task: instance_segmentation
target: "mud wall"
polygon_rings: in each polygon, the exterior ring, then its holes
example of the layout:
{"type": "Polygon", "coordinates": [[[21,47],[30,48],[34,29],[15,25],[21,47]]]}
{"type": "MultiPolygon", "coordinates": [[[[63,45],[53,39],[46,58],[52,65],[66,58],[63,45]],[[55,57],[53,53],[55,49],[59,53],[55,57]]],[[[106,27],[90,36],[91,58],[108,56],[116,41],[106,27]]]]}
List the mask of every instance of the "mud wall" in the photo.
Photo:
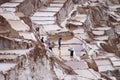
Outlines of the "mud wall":
{"type": "Polygon", "coordinates": [[[71,0],[67,0],[59,12],[57,12],[56,17],[57,17],[56,20],[57,23],[60,24],[67,18],[69,13],[70,13],[74,6],[74,2],[71,0]]]}
{"type": "Polygon", "coordinates": [[[18,33],[18,32],[11,28],[10,24],[8,22],[4,17],[0,15],[0,35],[6,36],[9,37],[14,37],[19,38],[20,37],[18,33]]]}
{"type": "Polygon", "coordinates": [[[33,46],[32,43],[28,43],[23,41],[18,41],[14,39],[13,40],[5,38],[5,37],[0,36],[0,50],[5,50],[18,49],[27,49],[33,46]]]}

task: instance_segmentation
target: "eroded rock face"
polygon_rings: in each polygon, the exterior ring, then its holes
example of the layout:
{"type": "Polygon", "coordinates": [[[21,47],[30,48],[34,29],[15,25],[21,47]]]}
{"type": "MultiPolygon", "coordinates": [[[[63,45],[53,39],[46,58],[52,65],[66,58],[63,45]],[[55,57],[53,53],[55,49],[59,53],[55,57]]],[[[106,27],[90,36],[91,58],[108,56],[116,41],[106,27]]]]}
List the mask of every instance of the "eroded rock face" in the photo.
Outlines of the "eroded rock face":
{"type": "Polygon", "coordinates": [[[38,9],[38,8],[48,6],[49,4],[52,0],[25,0],[22,4],[18,6],[18,10],[16,11],[22,12],[26,15],[30,15],[38,9]]]}
{"type": "Polygon", "coordinates": [[[74,6],[73,0],[67,0],[63,7],[61,9],[56,15],[57,18],[56,21],[59,25],[60,24],[64,21],[67,16],[68,18],[69,13],[70,13],[74,6]]]}
{"type": "Polygon", "coordinates": [[[34,10],[38,8],[39,6],[40,8],[40,4],[41,4],[39,0],[34,0],[36,1],[30,0],[25,0],[22,4],[18,6],[18,10],[16,11],[22,12],[26,15],[29,15],[34,12],[34,10]]]}
{"type": "Polygon", "coordinates": [[[0,34],[4,36],[11,37],[19,37],[19,36],[18,32],[11,28],[10,24],[8,22],[4,17],[0,16],[0,34]]]}
{"type": "Polygon", "coordinates": [[[86,22],[86,25],[92,27],[96,27],[103,26],[103,25],[108,23],[106,22],[107,16],[105,12],[106,11],[106,7],[105,9],[106,6],[103,6],[98,4],[98,6],[93,7],[95,6],[89,6],[88,12],[87,15],[88,13],[88,18],[86,22]]]}

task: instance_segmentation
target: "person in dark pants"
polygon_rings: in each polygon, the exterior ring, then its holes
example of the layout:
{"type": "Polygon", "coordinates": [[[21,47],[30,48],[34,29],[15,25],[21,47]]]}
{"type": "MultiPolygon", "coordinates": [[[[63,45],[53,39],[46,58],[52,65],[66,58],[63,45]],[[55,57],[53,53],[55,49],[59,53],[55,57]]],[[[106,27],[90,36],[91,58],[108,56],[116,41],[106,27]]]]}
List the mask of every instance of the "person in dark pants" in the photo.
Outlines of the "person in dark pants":
{"type": "Polygon", "coordinates": [[[73,55],[74,51],[72,49],[70,52],[70,57],[73,58],[73,55]]]}
{"type": "Polygon", "coordinates": [[[60,51],[61,46],[61,42],[62,38],[59,38],[58,41],[58,48],[60,51]]]}
{"type": "Polygon", "coordinates": [[[44,43],[44,39],[43,41],[44,37],[42,37],[41,40],[42,43],[44,43]]]}
{"type": "Polygon", "coordinates": [[[69,48],[68,51],[70,51],[70,57],[73,58],[74,52],[73,48],[69,48]]]}

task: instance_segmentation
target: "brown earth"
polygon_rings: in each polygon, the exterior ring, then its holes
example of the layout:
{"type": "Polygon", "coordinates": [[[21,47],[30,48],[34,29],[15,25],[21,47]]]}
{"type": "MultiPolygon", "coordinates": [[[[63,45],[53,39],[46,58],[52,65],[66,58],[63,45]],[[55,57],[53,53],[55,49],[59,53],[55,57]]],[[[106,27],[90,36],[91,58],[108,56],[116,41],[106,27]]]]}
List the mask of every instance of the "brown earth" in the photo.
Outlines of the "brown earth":
{"type": "Polygon", "coordinates": [[[71,39],[75,36],[74,35],[72,32],[66,31],[68,32],[60,32],[53,35],[51,35],[49,36],[52,41],[56,41],[60,38],[62,38],[63,41],[66,41],[71,39]]]}
{"type": "Polygon", "coordinates": [[[18,35],[18,31],[17,33],[14,29],[12,29],[10,25],[4,17],[0,16],[0,35],[5,35],[3,36],[11,37],[20,38],[19,33],[18,35]]]}
{"type": "Polygon", "coordinates": [[[0,0],[0,4],[2,4],[6,2],[9,2],[11,0],[0,0]]]}

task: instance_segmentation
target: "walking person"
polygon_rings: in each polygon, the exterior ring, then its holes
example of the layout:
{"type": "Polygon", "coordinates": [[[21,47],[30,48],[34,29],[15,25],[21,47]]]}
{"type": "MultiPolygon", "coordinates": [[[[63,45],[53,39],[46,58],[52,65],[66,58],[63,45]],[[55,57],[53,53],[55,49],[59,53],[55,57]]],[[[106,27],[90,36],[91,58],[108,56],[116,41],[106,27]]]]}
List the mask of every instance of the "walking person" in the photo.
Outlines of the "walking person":
{"type": "Polygon", "coordinates": [[[73,55],[74,51],[72,49],[70,52],[70,57],[73,58],[73,55]]]}
{"type": "Polygon", "coordinates": [[[58,48],[60,51],[61,45],[62,38],[59,38],[58,41],[58,48]]]}
{"type": "Polygon", "coordinates": [[[70,58],[73,58],[74,54],[74,52],[73,47],[72,49],[71,47],[67,50],[70,51],[70,58]]]}

